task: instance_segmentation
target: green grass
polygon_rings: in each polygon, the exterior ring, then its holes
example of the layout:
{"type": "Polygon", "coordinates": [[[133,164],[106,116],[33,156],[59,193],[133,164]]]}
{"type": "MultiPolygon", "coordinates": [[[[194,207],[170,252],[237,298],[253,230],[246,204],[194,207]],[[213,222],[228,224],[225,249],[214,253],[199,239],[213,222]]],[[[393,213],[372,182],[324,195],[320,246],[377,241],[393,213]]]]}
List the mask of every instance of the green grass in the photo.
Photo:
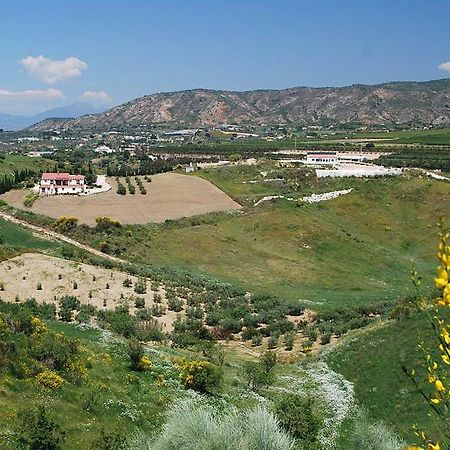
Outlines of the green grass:
{"type": "MultiPolygon", "coordinates": [[[[69,450],[91,448],[103,429],[108,432],[117,431],[127,436],[139,429],[153,438],[157,435],[166,419],[166,413],[174,402],[183,398],[192,398],[193,394],[185,391],[178,381],[178,371],[169,359],[176,356],[192,358],[201,357],[201,353],[160,346],[154,351],[149,347],[149,355],[153,363],[151,373],[133,372],[129,370],[129,360],[126,354],[127,342],[110,333],[104,335],[100,329],[82,329],[72,324],[51,321],[47,323],[51,330],[62,333],[80,342],[84,364],[90,359],[92,365],[88,370],[88,376],[78,384],[65,383],[60,390],[54,391],[40,387],[33,379],[20,380],[0,371],[0,448],[7,450],[14,449],[12,434],[17,427],[17,412],[41,404],[46,405],[49,415],[66,433],[67,439],[63,448],[69,450]],[[167,382],[162,386],[156,382],[160,373],[167,382]],[[93,403],[88,409],[86,405],[90,399],[93,403]]],[[[241,408],[253,407],[258,402],[254,399],[240,398],[235,379],[238,373],[238,368],[225,363],[224,368],[226,375],[221,394],[216,397],[203,397],[202,403],[222,407],[228,402],[241,408]]]]}
{"type": "MultiPolygon", "coordinates": [[[[123,246],[123,256],[137,262],[188,269],[237,284],[253,292],[271,293],[286,298],[312,301],[312,307],[321,309],[360,302],[389,299],[393,301],[410,288],[409,273],[413,264],[428,279],[434,271],[433,255],[437,232],[436,223],[441,215],[450,220],[450,184],[416,177],[399,177],[387,179],[329,181],[330,185],[353,186],[354,192],[330,201],[312,205],[298,205],[294,202],[282,201],[267,203],[255,208],[247,207],[241,215],[216,214],[159,225],[127,226],[122,234],[108,238],[113,244],[123,246]]],[[[240,192],[241,186],[233,187],[233,181],[221,181],[218,176],[217,183],[235,197],[240,198],[250,194],[240,192]]],[[[297,195],[312,189],[319,193],[327,190],[322,184],[315,186],[301,186],[297,195]]],[[[87,237],[97,245],[105,236],[87,237]]]]}
{"type": "MultiPolygon", "coordinates": [[[[58,392],[41,388],[35,383],[28,380],[18,380],[3,375],[0,421],[2,431],[12,431],[16,427],[16,412],[41,402],[48,406],[49,414],[67,434],[67,440],[63,448],[68,449],[92,448],[92,444],[99,436],[101,430],[111,431],[118,430],[132,430],[138,427],[151,434],[155,428],[159,428],[164,418],[164,412],[168,404],[178,392],[174,389],[157,387],[153,378],[144,374],[136,374],[136,379],[131,383],[127,377],[130,372],[127,365],[124,343],[105,347],[97,342],[101,332],[81,331],[73,325],[51,324],[56,331],[63,331],[72,337],[80,340],[84,353],[84,358],[90,357],[93,362],[87,379],[79,385],[66,383],[58,392]],[[96,399],[93,406],[88,410],[83,405],[89,398],[96,399]],[[112,357],[105,359],[104,354],[108,354],[112,357]]],[[[15,448],[0,436],[0,446],[5,449],[15,448]]]]}
{"type": "Polygon", "coordinates": [[[411,444],[416,440],[411,427],[416,424],[431,437],[438,437],[435,420],[427,415],[430,411],[429,406],[402,370],[402,366],[418,371],[420,384],[427,389],[426,374],[422,368],[424,364],[423,355],[417,345],[421,339],[431,348],[435,347],[432,327],[425,312],[400,321],[388,321],[383,325],[355,332],[353,336],[349,336],[327,356],[327,361],[333,369],[342,374],[353,383],[356,397],[358,402],[373,420],[381,420],[411,444]]]}
{"type": "Polygon", "coordinates": [[[29,230],[13,223],[0,219],[0,262],[23,253],[30,252],[46,253],[50,255],[59,257],[70,254],[75,258],[81,253],[73,246],[57,241],[53,241],[38,237],[29,230]]]}
{"type": "Polygon", "coordinates": [[[56,162],[43,158],[31,158],[26,156],[16,155],[5,155],[5,159],[0,159],[0,175],[10,174],[17,170],[26,170],[39,171],[50,170],[54,168],[56,162]]]}
{"type": "Polygon", "coordinates": [[[7,247],[22,251],[22,252],[29,251],[42,251],[55,250],[59,248],[61,245],[53,241],[42,239],[37,237],[30,231],[10,222],[0,219],[0,235],[2,243],[2,247],[7,247]]]}

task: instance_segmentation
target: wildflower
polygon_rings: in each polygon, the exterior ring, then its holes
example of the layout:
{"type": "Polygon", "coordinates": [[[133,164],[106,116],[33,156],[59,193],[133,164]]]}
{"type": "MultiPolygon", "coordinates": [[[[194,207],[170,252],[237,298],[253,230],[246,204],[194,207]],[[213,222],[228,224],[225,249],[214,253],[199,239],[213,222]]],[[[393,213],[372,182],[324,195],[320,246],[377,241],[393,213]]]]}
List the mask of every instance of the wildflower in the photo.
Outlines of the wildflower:
{"type": "Polygon", "coordinates": [[[41,320],[37,317],[33,317],[31,320],[32,332],[33,335],[37,335],[45,333],[48,329],[47,325],[41,320]]]}
{"type": "Polygon", "coordinates": [[[441,266],[438,269],[438,277],[434,280],[437,289],[441,289],[447,286],[449,279],[447,270],[441,266]]]}
{"type": "Polygon", "coordinates": [[[142,356],[139,362],[139,367],[142,371],[146,371],[150,370],[153,364],[152,363],[152,362],[148,356],[142,356]]]}
{"type": "Polygon", "coordinates": [[[50,389],[55,390],[59,389],[65,381],[62,377],[55,372],[50,370],[46,370],[36,375],[36,379],[39,383],[45,387],[50,389]]]}
{"type": "Polygon", "coordinates": [[[442,382],[438,379],[437,379],[434,384],[435,384],[436,390],[440,392],[445,391],[445,389],[442,382]]]}
{"type": "Polygon", "coordinates": [[[434,444],[430,443],[428,445],[428,450],[440,450],[440,447],[438,443],[434,444]]]}

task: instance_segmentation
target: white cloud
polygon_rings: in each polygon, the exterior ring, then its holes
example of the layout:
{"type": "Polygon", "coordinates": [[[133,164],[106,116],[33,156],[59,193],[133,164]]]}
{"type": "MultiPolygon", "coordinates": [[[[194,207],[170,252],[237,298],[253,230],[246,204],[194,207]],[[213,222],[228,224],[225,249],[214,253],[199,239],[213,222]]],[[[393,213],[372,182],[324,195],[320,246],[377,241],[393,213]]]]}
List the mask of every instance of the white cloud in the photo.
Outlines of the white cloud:
{"type": "Polygon", "coordinates": [[[446,62],[441,64],[437,67],[440,69],[444,71],[446,71],[450,72],[450,62],[446,62]]]}
{"type": "Polygon", "coordinates": [[[63,92],[57,89],[35,90],[12,91],[4,89],[0,89],[0,112],[4,112],[12,114],[27,115],[34,114],[59,104],[64,98],[63,92]]]}
{"type": "Polygon", "coordinates": [[[109,94],[108,94],[104,91],[86,91],[80,96],[80,100],[88,102],[94,105],[95,106],[106,105],[111,104],[113,100],[109,94]]]}
{"type": "Polygon", "coordinates": [[[15,91],[11,91],[3,89],[0,89],[0,101],[25,101],[29,102],[38,101],[51,101],[60,99],[64,98],[62,91],[57,89],[35,90],[15,91]]]}
{"type": "Polygon", "coordinates": [[[80,76],[84,70],[88,67],[86,63],[75,57],[69,57],[61,61],[53,60],[46,58],[42,55],[35,57],[29,56],[21,60],[22,65],[24,66],[29,76],[37,79],[46,83],[51,84],[61,81],[68,78],[72,78],[80,76]]]}

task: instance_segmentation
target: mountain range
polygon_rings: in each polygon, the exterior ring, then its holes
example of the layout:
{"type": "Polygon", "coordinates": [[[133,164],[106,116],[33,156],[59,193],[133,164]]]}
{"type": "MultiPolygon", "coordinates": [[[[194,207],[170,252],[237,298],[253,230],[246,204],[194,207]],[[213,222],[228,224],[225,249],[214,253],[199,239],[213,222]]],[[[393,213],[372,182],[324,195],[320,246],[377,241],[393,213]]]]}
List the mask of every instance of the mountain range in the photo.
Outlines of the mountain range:
{"type": "Polygon", "coordinates": [[[44,130],[50,128],[91,129],[114,129],[128,127],[139,127],[154,124],[164,124],[174,127],[205,126],[214,126],[227,123],[236,124],[281,124],[318,125],[356,123],[369,125],[388,124],[432,125],[437,126],[450,124],[450,78],[423,82],[393,82],[375,85],[355,85],[344,87],[323,87],[319,88],[301,87],[279,90],[231,91],[200,89],[151,94],[125,103],[98,114],[93,114],[62,121],[45,121],[33,126],[32,130],[44,130]]]}
{"type": "Polygon", "coordinates": [[[14,131],[22,129],[50,118],[76,118],[83,115],[102,112],[105,108],[97,108],[85,102],[78,102],[65,106],[48,110],[32,116],[13,115],[0,112],[0,128],[5,130],[14,131]]]}

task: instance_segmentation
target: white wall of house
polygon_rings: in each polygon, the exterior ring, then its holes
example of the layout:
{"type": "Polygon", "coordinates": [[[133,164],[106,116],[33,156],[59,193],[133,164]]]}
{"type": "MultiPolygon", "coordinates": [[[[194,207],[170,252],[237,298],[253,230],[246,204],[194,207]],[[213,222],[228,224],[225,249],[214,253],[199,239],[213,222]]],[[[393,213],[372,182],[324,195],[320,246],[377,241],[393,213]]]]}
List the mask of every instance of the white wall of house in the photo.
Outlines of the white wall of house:
{"type": "Polygon", "coordinates": [[[328,154],[322,154],[308,153],[307,156],[306,163],[309,164],[331,165],[334,165],[338,162],[337,155],[335,154],[326,155],[328,154]]]}
{"type": "Polygon", "coordinates": [[[85,179],[60,180],[46,179],[41,179],[39,193],[45,195],[73,194],[83,193],[85,190],[85,179]]]}

